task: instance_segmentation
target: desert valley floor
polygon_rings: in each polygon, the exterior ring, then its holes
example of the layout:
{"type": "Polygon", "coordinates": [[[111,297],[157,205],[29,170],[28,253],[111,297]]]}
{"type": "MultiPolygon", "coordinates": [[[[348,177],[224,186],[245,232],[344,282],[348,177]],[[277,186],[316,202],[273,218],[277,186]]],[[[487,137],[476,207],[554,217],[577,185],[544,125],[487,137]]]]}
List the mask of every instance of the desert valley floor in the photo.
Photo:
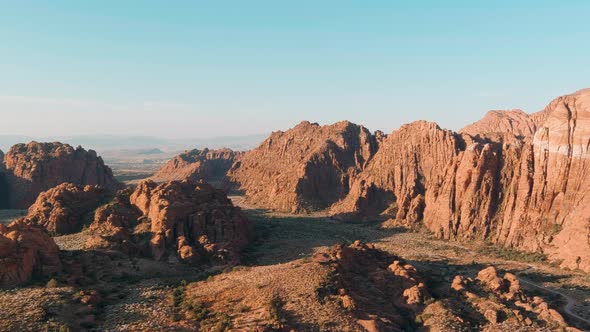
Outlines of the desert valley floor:
{"type": "MultiPolygon", "coordinates": [[[[436,298],[437,287],[442,292],[450,287],[454,276],[459,274],[473,277],[484,267],[494,265],[498,270],[516,273],[526,293],[541,296],[564,315],[569,324],[584,329],[590,328],[590,275],[581,272],[565,271],[540,260],[536,255],[501,249],[481,242],[450,242],[437,239],[424,230],[385,226],[377,222],[345,222],[334,220],[321,213],[306,216],[274,213],[245,206],[242,197],[232,196],[233,203],[241,205],[254,226],[255,240],[245,251],[242,265],[226,269],[219,268],[201,269],[175,263],[157,262],[150,259],[124,257],[111,252],[98,253],[86,258],[93,261],[94,269],[91,273],[98,282],[87,287],[52,286],[38,285],[0,292],[0,330],[10,331],[25,330],[65,331],[65,326],[88,326],[93,330],[120,331],[194,331],[199,320],[201,329],[207,331],[250,331],[257,327],[279,323],[295,331],[362,331],[360,327],[335,300],[319,301],[318,291],[330,280],[329,271],[313,259],[314,254],[338,243],[351,243],[357,240],[375,244],[376,248],[403,258],[417,268],[436,298]],[[191,317],[180,315],[174,301],[179,292],[206,307],[208,313],[191,317]],[[92,310],[78,302],[91,303],[93,291],[99,293],[97,305],[92,310]],[[273,312],[273,305],[280,305],[280,312],[273,312]],[[272,301],[279,294],[280,304],[272,301]]],[[[83,232],[54,238],[66,255],[76,256],[88,235],[83,232]]],[[[456,331],[478,330],[485,319],[472,321],[473,325],[443,326],[441,330],[456,331]]],[[[509,326],[497,325],[486,329],[492,331],[505,331],[509,326]]],[[[544,330],[532,326],[529,331],[544,330]]],[[[20,216],[24,212],[12,211],[20,216]]]]}
{"type": "Polygon", "coordinates": [[[590,331],[590,151],[590,88],[553,99],[544,110],[529,114],[520,110],[490,111],[482,119],[456,132],[426,121],[414,121],[388,134],[346,121],[325,125],[303,121],[289,130],[273,132],[255,148],[245,151],[206,148],[183,151],[121,151],[103,159],[96,151],[57,142],[18,143],[0,157],[0,331],[371,331],[590,331]]]}

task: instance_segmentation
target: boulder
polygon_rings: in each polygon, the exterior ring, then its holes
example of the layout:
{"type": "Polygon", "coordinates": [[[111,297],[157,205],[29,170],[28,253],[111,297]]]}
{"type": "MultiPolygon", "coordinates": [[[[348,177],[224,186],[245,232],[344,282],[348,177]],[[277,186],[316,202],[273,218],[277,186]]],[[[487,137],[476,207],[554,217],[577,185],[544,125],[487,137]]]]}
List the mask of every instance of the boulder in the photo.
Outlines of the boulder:
{"type": "Polygon", "coordinates": [[[61,272],[62,267],[59,255],[59,249],[51,237],[42,228],[28,224],[22,221],[15,221],[8,226],[0,224],[0,288],[13,287],[25,284],[30,281],[34,277],[44,277],[61,272]]]}

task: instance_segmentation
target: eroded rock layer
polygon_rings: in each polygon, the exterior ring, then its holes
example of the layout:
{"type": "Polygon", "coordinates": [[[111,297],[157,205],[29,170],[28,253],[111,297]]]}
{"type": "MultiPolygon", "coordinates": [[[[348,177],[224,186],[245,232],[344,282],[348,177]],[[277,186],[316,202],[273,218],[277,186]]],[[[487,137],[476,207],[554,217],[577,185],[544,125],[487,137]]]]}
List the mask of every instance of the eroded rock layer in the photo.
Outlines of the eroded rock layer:
{"type": "Polygon", "coordinates": [[[82,185],[99,185],[109,189],[117,189],[120,185],[115,179],[110,168],[104,165],[103,160],[92,150],[87,151],[80,147],[76,148],[66,144],[58,143],[44,143],[32,142],[28,144],[18,144],[12,147],[4,157],[4,163],[9,190],[9,207],[14,208],[28,208],[36,199],[40,193],[62,183],[67,182],[82,185]]]}
{"type": "Polygon", "coordinates": [[[190,263],[202,263],[212,259],[228,262],[237,262],[239,251],[248,243],[249,229],[247,220],[239,208],[234,207],[223,191],[213,188],[210,184],[187,181],[171,181],[159,185],[149,180],[140,183],[134,191],[127,190],[119,192],[114,201],[98,209],[95,215],[95,220],[91,228],[97,234],[87,243],[91,247],[105,247],[122,249],[130,253],[145,254],[152,256],[155,260],[176,259],[190,263]]]}
{"type": "Polygon", "coordinates": [[[156,182],[162,182],[178,180],[203,180],[211,184],[220,184],[233,164],[243,153],[234,151],[227,149],[211,150],[207,149],[199,150],[195,149],[183,153],[171,159],[154,174],[151,179],[156,182]]]}
{"type": "Polygon", "coordinates": [[[257,148],[246,153],[230,170],[228,174],[229,179],[245,192],[249,203],[286,212],[299,212],[326,208],[347,195],[351,182],[364,168],[377,149],[377,139],[364,127],[346,121],[327,126],[304,122],[285,132],[275,132],[257,148]]]}

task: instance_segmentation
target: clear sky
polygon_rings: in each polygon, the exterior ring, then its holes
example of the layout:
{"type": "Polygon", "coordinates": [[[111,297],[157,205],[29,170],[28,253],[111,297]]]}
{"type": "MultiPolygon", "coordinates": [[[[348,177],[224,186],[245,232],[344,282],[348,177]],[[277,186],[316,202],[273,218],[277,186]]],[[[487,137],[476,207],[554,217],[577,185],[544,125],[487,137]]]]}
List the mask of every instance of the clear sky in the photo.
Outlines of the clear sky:
{"type": "Polygon", "coordinates": [[[438,122],[443,127],[457,129],[479,118],[489,109],[521,108],[530,112],[539,110],[554,97],[590,86],[590,1],[544,0],[517,1],[379,1],[375,0],[223,1],[105,1],[8,1],[0,0],[0,134],[45,135],[106,134],[159,136],[173,138],[257,134],[291,127],[302,120],[329,123],[345,119],[389,132],[404,123],[420,119],[438,122]]]}

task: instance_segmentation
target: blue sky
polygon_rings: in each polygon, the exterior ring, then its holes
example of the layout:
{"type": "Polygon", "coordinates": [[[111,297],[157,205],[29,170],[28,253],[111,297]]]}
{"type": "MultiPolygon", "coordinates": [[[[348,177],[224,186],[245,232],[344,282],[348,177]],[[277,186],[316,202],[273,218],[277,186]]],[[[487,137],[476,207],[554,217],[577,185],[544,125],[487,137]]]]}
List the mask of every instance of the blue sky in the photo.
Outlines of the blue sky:
{"type": "Polygon", "coordinates": [[[590,86],[590,1],[330,1],[28,1],[0,1],[0,134],[45,135],[101,134],[148,135],[176,138],[256,134],[291,127],[302,120],[330,123],[345,119],[389,132],[404,123],[420,119],[438,122],[443,127],[457,129],[481,117],[487,110],[521,108],[530,112],[539,110],[554,97],[590,86]]]}

